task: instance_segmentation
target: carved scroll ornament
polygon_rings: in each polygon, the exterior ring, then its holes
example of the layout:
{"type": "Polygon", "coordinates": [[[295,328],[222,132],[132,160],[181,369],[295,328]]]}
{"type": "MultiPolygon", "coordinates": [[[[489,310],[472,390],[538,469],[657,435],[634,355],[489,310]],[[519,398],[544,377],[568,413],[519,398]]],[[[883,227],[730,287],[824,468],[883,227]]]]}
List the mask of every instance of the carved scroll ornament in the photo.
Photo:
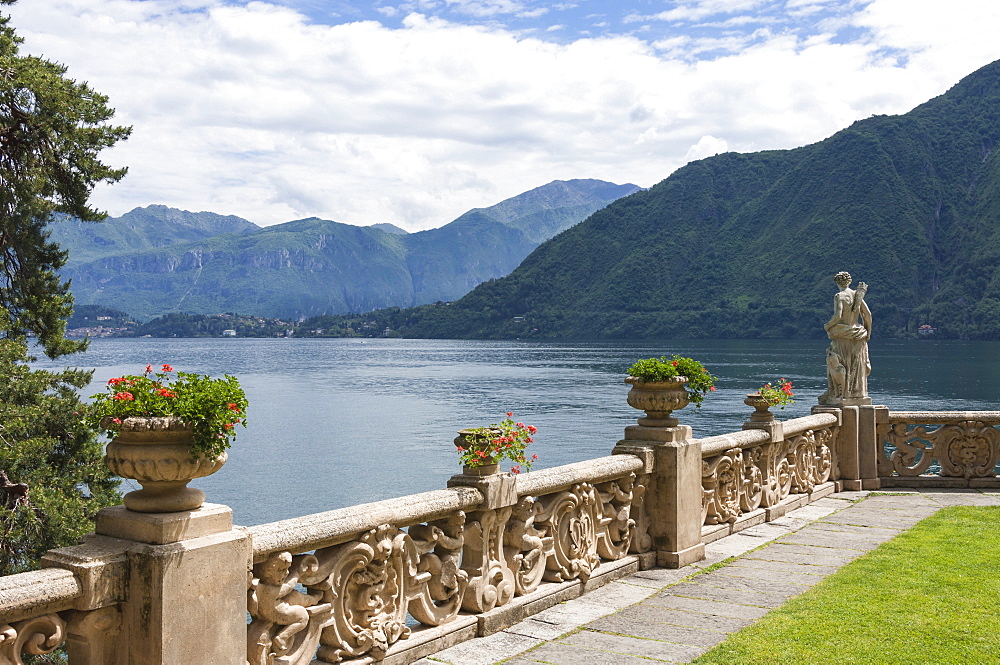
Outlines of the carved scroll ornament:
{"type": "Polygon", "coordinates": [[[760,468],[761,448],[740,449],[735,447],[718,456],[703,460],[702,474],[703,494],[703,522],[707,524],[717,524],[735,521],[739,515],[756,509],[760,506],[763,495],[764,478],[760,468]]]}
{"type": "Polygon", "coordinates": [[[452,517],[410,528],[410,534],[387,524],[363,533],[357,540],[294,557],[287,552],[276,553],[255,567],[247,604],[253,620],[248,629],[248,662],[252,665],[305,665],[314,659],[330,663],[364,655],[381,661],[392,644],[410,635],[407,614],[428,625],[447,623],[458,614],[467,583],[467,574],[459,568],[459,556],[464,543],[464,513],[452,517]]]}
{"type": "Polygon", "coordinates": [[[972,478],[994,477],[1000,457],[1000,432],[994,427],[983,422],[970,420],[946,424],[929,431],[927,427],[905,423],[893,423],[886,434],[886,441],[893,450],[889,458],[891,469],[901,476],[918,476],[929,470],[934,462],[940,464],[940,476],[972,478]]]}
{"type": "Polygon", "coordinates": [[[832,433],[830,429],[816,431],[810,430],[789,439],[787,455],[791,471],[792,488],[795,493],[807,493],[812,491],[816,485],[822,484],[829,479],[832,469],[832,454],[829,444],[832,439],[832,433]]]}
{"type": "Polygon", "coordinates": [[[0,665],[23,665],[22,654],[43,655],[52,652],[64,643],[66,636],[66,624],[57,614],[50,614],[0,626],[0,665]]]}
{"type": "Polygon", "coordinates": [[[542,507],[536,522],[552,540],[552,553],[547,560],[547,569],[544,576],[545,581],[561,582],[576,579],[588,580],[601,561],[597,551],[597,527],[601,520],[603,509],[594,486],[588,483],[578,483],[568,490],[544,496],[539,498],[542,507]]]}

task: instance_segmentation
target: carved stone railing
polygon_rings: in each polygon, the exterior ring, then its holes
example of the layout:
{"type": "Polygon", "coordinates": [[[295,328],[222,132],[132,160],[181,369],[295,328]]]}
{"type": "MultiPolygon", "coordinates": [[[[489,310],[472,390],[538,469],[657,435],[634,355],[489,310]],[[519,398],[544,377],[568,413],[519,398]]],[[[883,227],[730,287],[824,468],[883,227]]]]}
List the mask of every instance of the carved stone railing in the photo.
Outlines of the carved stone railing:
{"type": "Polygon", "coordinates": [[[1000,487],[1000,481],[997,477],[1000,468],[1000,412],[906,412],[885,410],[877,424],[877,444],[875,449],[880,483],[884,487],[909,486],[919,485],[945,487],[1000,487]]]}
{"type": "Polygon", "coordinates": [[[789,497],[812,500],[832,492],[834,488],[830,482],[834,468],[834,441],[838,431],[838,416],[831,413],[820,413],[783,422],[747,423],[745,431],[700,440],[702,456],[702,519],[705,526],[704,534],[711,539],[739,530],[736,524],[742,520],[744,527],[780,516],[803,501],[789,502],[789,497]]]}
{"type": "MultiPolygon", "coordinates": [[[[498,621],[490,616],[521,598],[551,598],[551,605],[565,598],[542,592],[544,586],[581,589],[605,561],[621,561],[632,548],[642,548],[642,460],[624,454],[535,472],[517,478],[503,473],[481,478],[456,475],[451,488],[251,527],[254,566],[248,594],[248,660],[251,665],[279,664],[294,665],[313,662],[409,662],[457,642],[497,630],[526,615],[522,610],[498,621]]],[[[544,603],[533,602],[532,612],[544,609],[544,603]]]]}
{"type": "Polygon", "coordinates": [[[25,655],[65,647],[72,665],[158,665],[205,661],[218,665],[294,665],[337,663],[403,665],[470,638],[494,633],[534,613],[643,567],[681,567],[704,557],[705,543],[768,520],[839,489],[872,489],[925,482],[965,487],[1000,486],[1000,412],[891,412],[884,406],[816,406],[812,415],[781,422],[759,408],[737,433],[698,439],[674,418],[643,419],[628,428],[610,456],[516,476],[499,473],[453,476],[445,489],[246,528],[233,527],[229,508],[211,503],[183,513],[143,514],[118,506],[100,510],[95,530],[81,545],[49,551],[43,560],[44,570],[0,578],[0,665],[21,664],[25,655]]]}
{"type": "Polygon", "coordinates": [[[22,654],[40,655],[50,653],[64,644],[67,636],[67,611],[73,608],[77,599],[83,595],[83,589],[73,573],[65,570],[43,569],[0,578],[0,616],[4,617],[0,628],[0,664],[22,664],[22,654]]]}

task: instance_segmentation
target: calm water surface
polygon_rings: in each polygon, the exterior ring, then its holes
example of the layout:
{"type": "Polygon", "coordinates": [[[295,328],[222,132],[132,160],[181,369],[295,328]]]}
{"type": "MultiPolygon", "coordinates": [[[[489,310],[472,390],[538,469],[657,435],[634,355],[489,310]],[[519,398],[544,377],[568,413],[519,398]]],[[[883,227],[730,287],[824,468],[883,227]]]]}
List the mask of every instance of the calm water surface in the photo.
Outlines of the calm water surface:
{"type": "MultiPolygon", "coordinates": [[[[452,441],[458,429],[495,422],[512,410],[516,418],[539,428],[533,450],[539,454],[538,469],[607,455],[624,430],[641,413],[626,405],[625,369],[636,359],[674,353],[699,358],[719,379],[717,392],[709,396],[701,409],[689,407],[677,414],[701,437],[737,430],[751,410],[741,402],[747,392],[770,380],[786,376],[795,383],[796,402],[777,414],[783,419],[807,415],[825,386],[824,340],[799,341],[705,340],[662,343],[550,344],[511,342],[362,339],[96,339],[86,353],[72,358],[73,365],[96,369],[91,394],[102,390],[107,379],[125,373],[140,373],[147,363],[169,363],[182,371],[238,375],[250,401],[248,428],[240,430],[228,463],[219,473],[192,483],[207,492],[210,501],[232,506],[237,523],[250,525],[444,487],[448,477],[459,470],[452,441]]],[[[1000,407],[1000,342],[881,341],[875,340],[870,347],[873,370],[868,390],[876,402],[895,409],[996,410],[1000,407]]],[[[63,367],[65,362],[36,362],[39,367],[63,367]]]]}

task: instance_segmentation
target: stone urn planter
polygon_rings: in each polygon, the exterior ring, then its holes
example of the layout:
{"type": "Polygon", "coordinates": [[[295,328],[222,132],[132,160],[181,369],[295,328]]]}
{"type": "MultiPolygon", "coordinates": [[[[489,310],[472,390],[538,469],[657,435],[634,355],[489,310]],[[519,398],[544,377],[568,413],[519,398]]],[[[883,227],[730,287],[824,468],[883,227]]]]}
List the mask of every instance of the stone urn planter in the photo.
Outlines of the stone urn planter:
{"type": "Polygon", "coordinates": [[[677,427],[680,421],[671,415],[672,411],[681,409],[688,405],[690,400],[685,386],[688,382],[687,377],[679,376],[668,380],[658,381],[644,381],[630,375],[623,381],[632,386],[627,395],[627,401],[630,406],[645,412],[647,416],[638,418],[639,425],[650,427],[677,427]]]}
{"type": "Polygon", "coordinates": [[[772,405],[770,401],[764,397],[755,393],[747,394],[743,402],[749,406],[753,406],[755,410],[750,417],[750,422],[773,422],[775,418],[774,414],[770,413],[769,409],[772,405]]]}
{"type": "MultiPolygon", "coordinates": [[[[464,429],[458,431],[458,436],[453,440],[456,447],[474,451],[485,449],[489,439],[482,434],[469,429],[464,429]]],[[[463,474],[469,476],[487,476],[499,473],[499,462],[491,456],[487,455],[483,459],[483,463],[477,466],[463,465],[463,474]]],[[[501,430],[492,430],[499,436],[501,430]]]]}
{"type": "Polygon", "coordinates": [[[148,513],[162,513],[195,510],[205,502],[205,493],[198,489],[186,486],[191,480],[209,475],[219,470],[228,458],[227,453],[223,452],[214,458],[194,457],[191,452],[192,430],[174,417],[132,417],[124,418],[116,437],[107,445],[105,462],[112,472],[121,477],[138,481],[143,488],[124,495],[124,504],[129,510],[148,513]]]}

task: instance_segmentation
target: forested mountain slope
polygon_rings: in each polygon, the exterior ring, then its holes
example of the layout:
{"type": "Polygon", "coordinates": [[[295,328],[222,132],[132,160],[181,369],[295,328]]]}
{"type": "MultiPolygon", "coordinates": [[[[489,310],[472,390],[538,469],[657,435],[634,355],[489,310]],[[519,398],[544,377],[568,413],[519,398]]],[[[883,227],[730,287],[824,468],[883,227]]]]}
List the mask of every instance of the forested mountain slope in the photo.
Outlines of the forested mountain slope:
{"type": "Polygon", "coordinates": [[[870,285],[868,297],[879,335],[911,335],[921,323],[936,327],[940,336],[1000,339],[1000,61],[973,73],[942,95],[900,116],[877,116],[859,121],[821,142],[791,150],[719,155],[688,164],[654,187],[618,201],[538,247],[510,276],[484,284],[448,308],[426,308],[407,313],[400,325],[407,336],[615,338],[822,336],[836,288],[831,277],[842,269],[870,285]]]}

